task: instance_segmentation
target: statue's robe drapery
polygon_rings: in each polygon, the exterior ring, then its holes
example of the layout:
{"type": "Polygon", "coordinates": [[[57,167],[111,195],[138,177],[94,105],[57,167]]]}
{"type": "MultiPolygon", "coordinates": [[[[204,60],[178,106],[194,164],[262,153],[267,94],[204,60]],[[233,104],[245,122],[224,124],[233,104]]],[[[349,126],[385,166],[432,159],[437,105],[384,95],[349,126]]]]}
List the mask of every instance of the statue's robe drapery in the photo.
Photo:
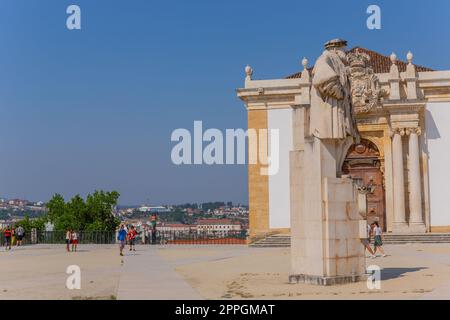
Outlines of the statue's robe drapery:
{"type": "Polygon", "coordinates": [[[355,138],[359,137],[352,111],[350,92],[350,86],[348,77],[346,67],[336,52],[326,50],[317,60],[313,70],[311,97],[310,124],[310,134],[322,139],[345,139],[350,136],[355,138]]]}

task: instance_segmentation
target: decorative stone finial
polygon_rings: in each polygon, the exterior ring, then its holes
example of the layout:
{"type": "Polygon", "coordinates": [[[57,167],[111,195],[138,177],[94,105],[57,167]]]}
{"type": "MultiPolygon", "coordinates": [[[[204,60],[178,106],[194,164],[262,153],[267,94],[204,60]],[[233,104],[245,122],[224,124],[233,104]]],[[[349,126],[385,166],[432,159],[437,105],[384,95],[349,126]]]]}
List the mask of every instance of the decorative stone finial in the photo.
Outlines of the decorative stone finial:
{"type": "Polygon", "coordinates": [[[393,52],[390,56],[391,63],[390,70],[389,80],[390,86],[389,93],[390,91],[389,99],[392,100],[399,100],[400,98],[400,81],[399,83],[400,77],[399,70],[397,64],[397,55],[393,52]]]}
{"type": "Polygon", "coordinates": [[[397,60],[397,55],[393,52],[390,56],[390,61],[391,59],[392,64],[396,64],[397,60]]]}
{"type": "MultiPolygon", "coordinates": [[[[308,59],[305,57],[304,57],[301,62],[302,64],[304,69],[303,70],[301,73],[301,82],[304,83],[308,83],[309,85],[311,78],[310,73],[308,69],[308,59]]],[[[305,94],[306,96],[306,91],[305,94]]]]}
{"type": "Polygon", "coordinates": [[[304,68],[304,70],[306,70],[308,66],[308,60],[305,56],[302,60],[302,64],[304,68]]]}
{"type": "Polygon", "coordinates": [[[407,54],[407,60],[409,64],[412,64],[413,56],[412,52],[410,50],[407,54]]]}
{"type": "Polygon", "coordinates": [[[247,79],[250,80],[251,80],[253,72],[253,70],[248,64],[245,68],[246,77],[246,81],[247,79]]]}
{"type": "Polygon", "coordinates": [[[406,72],[407,94],[407,98],[413,100],[417,99],[418,97],[417,82],[417,75],[415,66],[412,63],[413,59],[413,55],[411,51],[409,51],[406,56],[408,63],[406,67],[406,72]]]}

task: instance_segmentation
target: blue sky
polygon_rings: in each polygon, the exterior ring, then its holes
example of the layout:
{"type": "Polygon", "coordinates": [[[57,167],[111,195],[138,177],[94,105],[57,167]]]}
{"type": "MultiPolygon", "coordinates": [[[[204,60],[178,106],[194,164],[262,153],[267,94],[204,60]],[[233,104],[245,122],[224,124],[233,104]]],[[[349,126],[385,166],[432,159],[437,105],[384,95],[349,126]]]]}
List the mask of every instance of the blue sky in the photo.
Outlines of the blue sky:
{"type": "Polygon", "coordinates": [[[202,120],[205,128],[246,128],[246,113],[242,103],[236,96],[235,89],[243,85],[245,64],[253,66],[255,78],[279,78],[300,70],[300,57],[307,56],[311,62],[321,53],[324,42],[335,37],[347,38],[350,47],[358,45],[386,54],[395,51],[402,60],[408,50],[413,50],[415,63],[438,69],[450,69],[450,1],[437,1],[247,1],[229,0],[225,1],[77,0],[0,0],[0,104],[1,116],[0,197],[23,197],[33,200],[48,200],[56,191],[69,198],[78,193],[83,195],[96,189],[119,190],[122,204],[158,203],[173,203],[221,200],[248,203],[246,166],[174,166],[170,160],[171,132],[177,128],[193,128],[193,120],[202,120]],[[71,4],[80,5],[82,12],[82,31],[69,31],[66,27],[66,7],[71,4]],[[380,5],[382,12],[382,30],[366,29],[366,9],[370,3],[380,5]]]}

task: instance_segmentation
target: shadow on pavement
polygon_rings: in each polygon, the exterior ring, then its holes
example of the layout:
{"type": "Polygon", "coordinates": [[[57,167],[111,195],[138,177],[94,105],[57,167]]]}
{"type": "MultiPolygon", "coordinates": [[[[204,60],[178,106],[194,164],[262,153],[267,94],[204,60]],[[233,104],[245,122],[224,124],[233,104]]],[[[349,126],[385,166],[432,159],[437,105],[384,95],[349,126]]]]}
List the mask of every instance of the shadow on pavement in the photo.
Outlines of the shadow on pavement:
{"type": "Polygon", "coordinates": [[[415,272],[420,271],[424,269],[429,269],[425,267],[416,267],[414,268],[383,268],[381,271],[381,280],[386,280],[398,278],[405,276],[406,273],[415,272]]]}

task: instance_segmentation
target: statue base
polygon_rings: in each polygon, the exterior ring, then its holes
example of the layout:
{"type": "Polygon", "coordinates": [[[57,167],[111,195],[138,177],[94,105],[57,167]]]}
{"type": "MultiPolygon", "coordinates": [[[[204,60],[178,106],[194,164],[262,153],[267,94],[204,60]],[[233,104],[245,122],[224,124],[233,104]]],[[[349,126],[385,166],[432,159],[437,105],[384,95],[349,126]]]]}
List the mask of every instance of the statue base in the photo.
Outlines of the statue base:
{"type": "Polygon", "coordinates": [[[358,205],[359,193],[352,179],[347,177],[337,178],[336,173],[340,156],[343,151],[339,144],[332,140],[325,141],[314,137],[305,141],[302,150],[291,151],[291,252],[292,270],[290,278],[291,283],[307,283],[321,285],[330,285],[360,281],[365,273],[365,248],[360,239],[368,237],[364,218],[360,214],[360,210],[358,205]]]}

